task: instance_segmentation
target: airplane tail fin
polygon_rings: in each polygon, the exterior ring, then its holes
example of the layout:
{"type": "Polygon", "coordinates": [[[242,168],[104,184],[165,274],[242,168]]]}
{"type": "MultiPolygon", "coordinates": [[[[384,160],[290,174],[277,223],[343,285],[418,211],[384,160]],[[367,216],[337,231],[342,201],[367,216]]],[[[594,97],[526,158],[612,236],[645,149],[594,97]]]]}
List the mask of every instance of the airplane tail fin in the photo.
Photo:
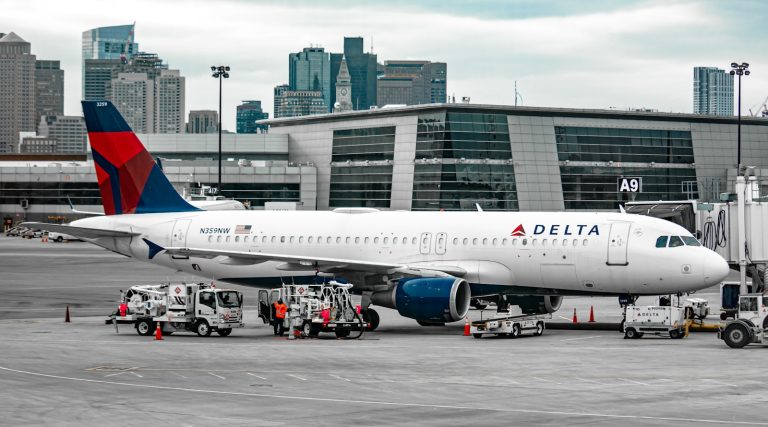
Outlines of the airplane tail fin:
{"type": "Polygon", "coordinates": [[[149,153],[111,102],[107,101],[82,101],[82,105],[104,209],[106,215],[196,211],[200,210],[186,202],[177,192],[149,153]]]}

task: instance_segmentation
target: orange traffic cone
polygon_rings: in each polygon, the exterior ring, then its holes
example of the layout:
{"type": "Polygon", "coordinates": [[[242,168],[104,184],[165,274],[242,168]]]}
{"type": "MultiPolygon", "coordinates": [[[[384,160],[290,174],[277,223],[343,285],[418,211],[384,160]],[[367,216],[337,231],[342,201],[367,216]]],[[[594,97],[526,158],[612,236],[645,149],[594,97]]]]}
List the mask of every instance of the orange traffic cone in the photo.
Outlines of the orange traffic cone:
{"type": "Polygon", "coordinates": [[[577,315],[576,310],[576,308],[574,308],[574,310],[572,322],[573,323],[575,324],[578,323],[577,315]]]}
{"type": "Polygon", "coordinates": [[[589,321],[587,321],[593,323],[595,322],[593,306],[591,306],[590,309],[589,321]]]}
{"type": "Polygon", "coordinates": [[[158,322],[156,327],[155,336],[155,340],[163,340],[162,332],[160,323],[158,322]]]}
{"type": "Polygon", "coordinates": [[[67,305],[66,307],[65,318],[64,322],[66,323],[70,323],[71,322],[70,315],[69,306],[67,305]]]}
{"type": "Polygon", "coordinates": [[[469,318],[467,317],[465,317],[465,323],[463,336],[470,336],[470,325],[469,318]]]}

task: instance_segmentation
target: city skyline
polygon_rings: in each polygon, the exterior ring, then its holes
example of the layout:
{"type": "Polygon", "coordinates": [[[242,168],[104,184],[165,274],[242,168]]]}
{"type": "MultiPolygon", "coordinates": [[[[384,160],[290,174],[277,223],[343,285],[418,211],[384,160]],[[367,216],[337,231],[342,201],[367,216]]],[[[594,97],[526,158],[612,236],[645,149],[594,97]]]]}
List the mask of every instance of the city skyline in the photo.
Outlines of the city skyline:
{"type": "Polygon", "coordinates": [[[683,113],[692,113],[691,71],[694,66],[712,66],[727,69],[730,62],[749,62],[754,73],[744,81],[743,113],[768,97],[768,62],[764,57],[764,29],[758,24],[768,7],[756,1],[725,5],[714,2],[675,2],[641,1],[595,2],[579,7],[560,1],[485,2],[474,9],[453,1],[436,10],[431,0],[414,4],[397,2],[384,8],[372,2],[331,2],[320,5],[304,0],[288,7],[276,2],[229,1],[178,8],[178,2],[148,2],[140,0],[118,20],[106,19],[95,1],[83,1],[72,7],[49,1],[35,1],[4,7],[8,21],[2,24],[5,32],[13,31],[32,44],[33,53],[42,58],[59,60],[66,74],[65,115],[81,114],[78,95],[81,91],[81,34],[90,28],[136,23],[135,39],[144,51],[159,52],[187,77],[187,110],[215,109],[218,87],[208,74],[211,64],[224,63],[232,67],[232,77],[224,85],[223,128],[235,129],[235,108],[242,99],[260,99],[265,106],[272,106],[274,85],[287,82],[286,55],[316,44],[331,52],[342,52],[344,37],[363,36],[366,53],[372,45],[380,63],[386,60],[424,59],[448,63],[452,70],[447,95],[467,96],[476,104],[513,104],[515,79],[526,106],[589,108],[613,108],[643,107],[683,113]],[[717,32],[700,31],[708,26],[718,28],[717,32]],[[169,26],[167,16],[177,16],[169,26]]]}

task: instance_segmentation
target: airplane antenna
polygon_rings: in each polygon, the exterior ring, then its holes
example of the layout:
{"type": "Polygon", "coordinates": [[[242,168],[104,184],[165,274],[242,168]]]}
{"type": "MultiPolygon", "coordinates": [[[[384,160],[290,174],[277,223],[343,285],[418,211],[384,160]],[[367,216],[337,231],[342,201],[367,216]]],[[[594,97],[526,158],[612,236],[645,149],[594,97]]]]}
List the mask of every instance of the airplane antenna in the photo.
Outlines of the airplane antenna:
{"type": "Polygon", "coordinates": [[[475,203],[475,205],[477,209],[478,212],[483,212],[483,210],[479,204],[480,203],[475,203]]]}

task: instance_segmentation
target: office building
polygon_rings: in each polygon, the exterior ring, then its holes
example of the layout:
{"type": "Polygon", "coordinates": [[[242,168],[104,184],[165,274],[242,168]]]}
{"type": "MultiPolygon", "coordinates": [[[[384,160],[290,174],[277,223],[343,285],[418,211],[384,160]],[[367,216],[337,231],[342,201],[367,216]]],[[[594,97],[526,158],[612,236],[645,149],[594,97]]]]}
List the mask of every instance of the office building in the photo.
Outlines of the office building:
{"type": "Polygon", "coordinates": [[[377,105],[381,106],[398,104],[405,105],[414,105],[432,103],[446,103],[447,64],[439,62],[421,61],[385,61],[377,81],[377,105]]]}
{"type": "Polygon", "coordinates": [[[168,70],[168,65],[163,63],[162,59],[155,53],[138,52],[132,55],[130,60],[112,59],[85,59],[83,66],[83,86],[84,100],[101,100],[106,99],[110,96],[108,92],[111,85],[111,80],[115,79],[121,73],[146,73],[149,79],[154,80],[161,74],[162,70],[168,70]]]}
{"type": "Polygon", "coordinates": [[[218,112],[214,110],[190,110],[188,117],[188,121],[186,125],[186,133],[198,134],[209,133],[218,133],[218,112]]]}
{"type": "Polygon", "coordinates": [[[64,111],[64,71],[60,67],[60,61],[46,60],[36,60],[35,67],[35,83],[36,87],[35,100],[36,107],[35,120],[39,121],[42,116],[54,115],[62,115],[64,111]]]}
{"type": "Polygon", "coordinates": [[[154,133],[183,133],[185,129],[185,123],[184,119],[185,109],[185,77],[181,76],[179,70],[170,70],[162,69],[154,81],[154,111],[155,115],[154,124],[154,133]]]}
{"type": "Polygon", "coordinates": [[[104,99],[103,93],[105,86],[115,75],[110,74],[106,80],[102,75],[103,69],[110,62],[93,63],[87,64],[88,60],[115,60],[117,64],[126,62],[131,59],[134,54],[138,52],[138,44],[134,42],[134,36],[135,24],[118,26],[102,27],[87,30],[82,33],[83,84],[83,100],[104,99]],[[99,89],[95,89],[94,85],[101,89],[101,97],[98,97],[99,89]],[[89,93],[87,89],[97,92],[89,93]],[[96,74],[91,76],[91,72],[96,74]]]}
{"type": "Polygon", "coordinates": [[[237,106],[236,119],[236,133],[254,133],[267,132],[268,126],[262,124],[258,124],[257,121],[269,118],[268,117],[268,113],[262,111],[261,101],[255,100],[244,100],[242,104],[237,106]]]}
{"type": "Polygon", "coordinates": [[[154,109],[155,104],[154,91],[154,82],[148,78],[146,73],[119,73],[117,78],[110,81],[110,88],[108,98],[115,106],[125,119],[128,125],[137,133],[154,133],[155,128],[154,123],[155,116],[154,109]]]}
{"type": "Polygon", "coordinates": [[[57,146],[58,142],[55,138],[51,138],[43,136],[36,136],[22,136],[19,146],[18,152],[21,154],[48,154],[57,152],[57,146]]]}
{"type": "Polygon", "coordinates": [[[324,99],[321,91],[293,91],[287,90],[280,95],[277,107],[280,117],[297,117],[301,116],[327,113],[324,99]]]}
{"type": "Polygon", "coordinates": [[[275,118],[282,117],[280,113],[280,105],[282,101],[282,97],[285,92],[289,90],[289,85],[287,84],[276,85],[273,92],[273,114],[275,118]]]}
{"type": "Polygon", "coordinates": [[[724,70],[713,67],[694,67],[693,92],[694,114],[701,114],[725,116],[730,116],[734,115],[734,99],[733,76],[724,70]]]}
{"type": "Polygon", "coordinates": [[[332,78],[330,62],[330,55],[321,47],[309,47],[300,52],[289,54],[289,90],[294,91],[317,91],[321,92],[326,107],[326,112],[330,112],[332,107],[331,100],[331,82],[332,78]]]}
{"type": "Polygon", "coordinates": [[[35,71],[36,56],[31,53],[31,44],[11,31],[0,39],[0,153],[8,153],[15,152],[18,146],[20,132],[34,132],[36,128],[36,94],[35,71]]]}
{"type": "Polygon", "coordinates": [[[375,54],[369,53],[364,53],[363,41],[363,37],[344,37],[344,57],[351,77],[352,93],[352,105],[354,110],[366,110],[373,106],[377,105],[377,58],[375,54]]]}
{"type": "Polygon", "coordinates": [[[52,115],[42,116],[38,128],[38,136],[51,139],[56,141],[55,153],[85,153],[87,146],[87,131],[83,117],[78,116],[52,115]]]}
{"type": "MultiPolygon", "coordinates": [[[[297,163],[312,162],[318,169],[317,208],[322,210],[339,207],[367,207],[410,210],[474,210],[477,202],[485,210],[556,211],[569,210],[617,210],[619,203],[630,200],[645,201],[693,199],[712,201],[731,188],[736,175],[736,118],[650,112],[521,107],[467,104],[426,104],[414,106],[267,120],[271,135],[286,135],[291,142],[290,160],[297,163]],[[622,177],[640,177],[643,189],[636,193],[619,192],[618,181],[622,177]]],[[[768,118],[742,118],[742,154],[755,168],[755,174],[765,190],[768,184],[768,118]]]]}

